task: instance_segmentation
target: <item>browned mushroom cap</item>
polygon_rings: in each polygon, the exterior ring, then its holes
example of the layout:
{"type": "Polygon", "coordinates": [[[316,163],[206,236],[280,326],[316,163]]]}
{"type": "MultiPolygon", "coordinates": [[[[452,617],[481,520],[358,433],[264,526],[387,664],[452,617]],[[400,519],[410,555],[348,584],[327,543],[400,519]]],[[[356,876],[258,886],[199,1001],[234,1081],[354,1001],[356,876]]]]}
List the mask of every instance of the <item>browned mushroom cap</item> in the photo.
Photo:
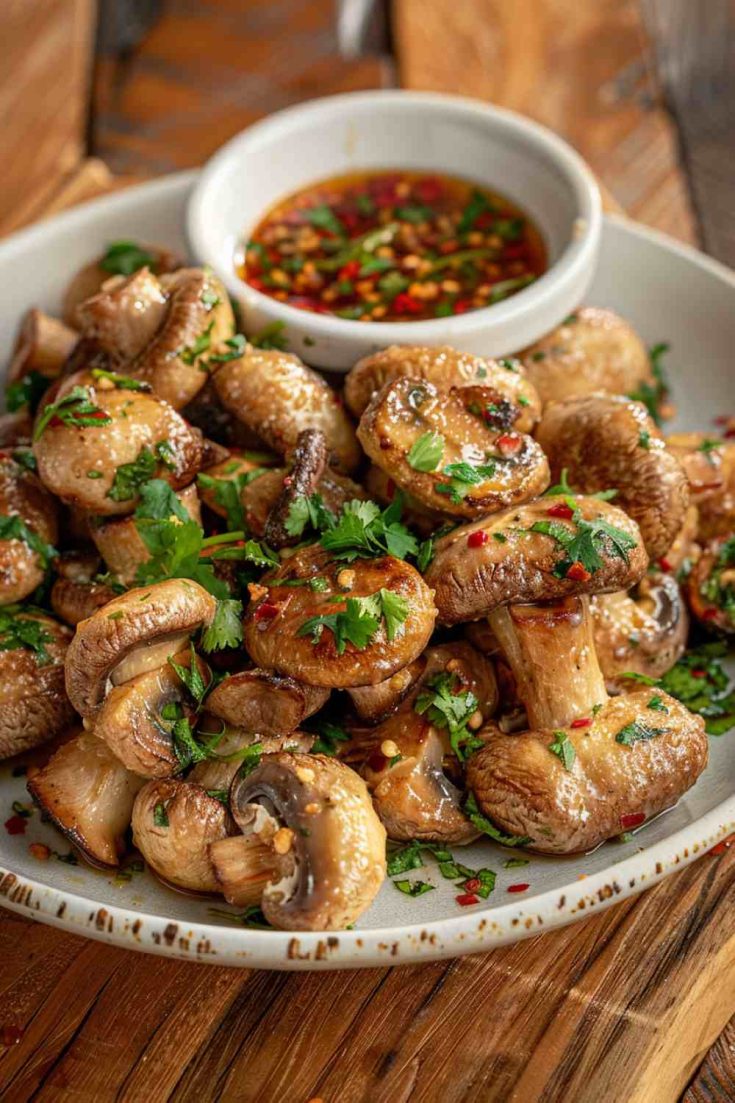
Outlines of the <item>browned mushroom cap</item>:
{"type": "MultiPolygon", "coordinates": [[[[111,689],[94,721],[94,732],[97,737],[103,739],[124,765],[133,772],[145,778],[169,777],[181,771],[181,764],[176,754],[173,733],[173,722],[163,717],[167,706],[178,706],[178,716],[190,718],[194,713],[192,698],[172,665],[168,664],[156,669],[144,672],[111,689]]],[[[190,668],[192,660],[191,650],[186,650],[173,657],[171,661],[181,667],[190,668]]],[[[197,666],[205,687],[211,679],[211,671],[201,658],[197,657],[197,666]]]]}
{"type": "Polygon", "coordinates": [[[104,743],[91,733],[83,732],[62,746],[42,769],[28,781],[28,789],[35,800],[54,823],[91,863],[106,867],[116,867],[125,848],[124,835],[130,823],[133,801],[143,781],[127,770],[104,743]]]}
{"type": "Polygon", "coordinates": [[[604,594],[593,597],[591,605],[594,625],[594,644],[605,679],[613,679],[616,675],[627,672],[635,672],[654,678],[662,677],[680,658],[686,647],[689,625],[689,620],[679,585],[672,575],[656,573],[643,578],[634,591],[629,594],[624,593],[604,594]]]}
{"type": "Polygon", "coordinates": [[[198,584],[189,580],[173,579],[142,588],[128,591],[79,624],[66,656],[66,687],[69,698],[80,715],[87,717],[98,713],[108,690],[144,671],[158,668],[185,646],[192,635],[213,620],[217,601],[198,584]]]}
{"type": "Polygon", "coordinates": [[[735,634],[735,534],[716,538],[705,545],[700,558],[689,574],[686,586],[689,603],[694,616],[706,626],[728,634],[735,634]]]}
{"type": "Polygon", "coordinates": [[[82,372],[64,379],[49,402],[58,402],[79,386],[94,412],[88,416],[80,413],[80,425],[71,405],[64,412],[67,420],[41,412],[36,423],[34,450],[42,483],[66,502],[96,514],[113,515],[130,513],[137,505],[141,483],[152,477],[162,478],[176,489],[191,482],[200,465],[202,449],[201,437],[163,400],[143,390],[130,390],[125,382],[117,385],[109,379],[82,372]],[[131,478],[133,464],[144,473],[138,478],[131,478]]]}
{"type": "Polygon", "coordinates": [[[703,719],[660,690],[655,693],[666,711],[650,708],[651,690],[642,690],[610,699],[585,729],[566,728],[560,731],[531,731],[509,736],[494,728],[485,729],[486,746],[468,760],[467,782],[482,812],[505,832],[528,839],[528,848],[544,853],[559,854],[589,850],[606,839],[621,834],[629,817],[643,816],[649,818],[670,807],[693,785],[707,763],[708,748],[703,719]],[[550,748],[568,744],[574,751],[573,762],[568,750],[565,760],[550,748]]]}
{"type": "Polygon", "coordinates": [[[209,791],[228,792],[235,776],[251,753],[258,755],[285,751],[309,754],[317,738],[312,733],[293,731],[283,736],[272,736],[255,734],[242,728],[234,728],[226,725],[217,717],[206,715],[200,720],[198,731],[205,739],[216,736],[216,744],[206,759],[196,764],[186,778],[209,791]]]}
{"type": "MultiPolygon", "coordinates": [[[[117,270],[113,260],[104,255],[82,267],[71,280],[64,295],[63,304],[63,317],[66,324],[80,329],[80,321],[77,310],[79,305],[101,291],[103,284],[110,280],[117,270]]],[[[154,274],[160,274],[173,271],[181,266],[182,259],[170,250],[153,245],[141,245],[139,247],[141,258],[154,274]]]]}
{"type": "Polygon", "coordinates": [[[541,406],[538,394],[517,362],[512,360],[497,361],[464,353],[450,347],[392,346],[360,360],[348,374],[345,384],[345,402],[354,415],[360,418],[376,393],[388,382],[401,378],[427,381],[443,391],[478,384],[495,392],[494,402],[508,411],[508,428],[514,427],[518,432],[530,432],[540,416],[541,406]]]}
{"type": "Polygon", "coordinates": [[[89,553],[77,552],[67,552],[55,561],[56,579],[51,590],[50,601],[53,610],[61,619],[72,626],[89,617],[97,610],[114,598],[122,587],[106,582],[95,581],[96,576],[102,571],[102,563],[98,556],[89,553]]]}
{"type": "Polygon", "coordinates": [[[241,358],[222,364],[214,376],[215,387],[222,403],[237,419],[259,435],[268,446],[284,456],[295,446],[300,432],[307,428],[320,429],[325,435],[329,448],[342,470],[350,473],[359,463],[360,453],[352,424],[342,408],[339,397],[320,375],[310,369],[295,356],[275,350],[262,350],[249,346],[241,358]]]}
{"type": "Polygon", "coordinates": [[[210,694],[207,701],[207,710],[230,725],[269,736],[286,735],[299,727],[304,720],[322,707],[329,696],[329,689],[307,685],[273,671],[256,668],[227,676],[210,694]]]}
{"type": "Polygon", "coordinates": [[[292,508],[299,499],[308,498],[316,492],[327,465],[328,449],[326,439],[320,430],[306,429],[299,434],[296,446],[290,457],[290,473],[283,479],[282,488],[267,517],[264,529],[264,537],[269,546],[278,549],[294,545],[300,541],[300,535],[288,532],[288,524],[292,508]]]}
{"type": "Polygon", "coordinates": [[[248,609],[244,627],[246,647],[258,666],[275,669],[312,685],[339,688],[373,684],[384,680],[416,658],[428,643],[436,615],[431,592],[418,572],[409,564],[389,556],[372,560],[357,560],[348,567],[334,561],[318,546],[307,547],[293,555],[276,570],[263,578],[248,609]],[[359,646],[342,634],[346,612],[354,618],[368,617],[358,636],[359,646]],[[399,617],[385,616],[386,606],[397,605],[399,617]],[[314,589],[314,579],[321,580],[314,589]]]}
{"type": "MultiPolygon", "coordinates": [[[[241,497],[248,525],[257,536],[263,536],[268,515],[282,492],[285,480],[290,476],[287,468],[277,467],[259,475],[242,488],[241,497]]],[[[366,499],[366,494],[364,489],[348,477],[327,469],[318,483],[317,490],[326,508],[335,514],[339,514],[342,508],[348,501],[366,499]]]]}
{"type": "Polygon", "coordinates": [[[552,496],[497,514],[471,525],[460,526],[437,541],[435,555],[425,575],[427,584],[435,589],[435,601],[441,622],[450,624],[477,619],[502,605],[552,601],[570,594],[617,591],[630,588],[643,576],[648,562],[637,525],[626,513],[607,502],[585,497],[575,498],[577,519],[567,519],[562,511],[568,502],[567,497],[552,496]],[[565,531],[572,537],[590,534],[602,564],[593,572],[566,567],[569,555],[559,537],[565,531]],[[589,531],[601,522],[619,532],[616,544],[603,535],[595,537],[589,531]],[[544,531],[552,523],[551,533],[544,531]]]}
{"type": "Polygon", "coordinates": [[[0,414],[0,449],[13,449],[21,447],[26,454],[25,446],[30,444],[32,429],[32,420],[28,405],[24,404],[20,409],[13,413],[0,414]]]}
{"type": "Polygon", "coordinates": [[[706,540],[735,531],[735,441],[715,439],[702,433],[681,433],[667,437],[667,446],[680,462],[687,476],[692,500],[699,510],[698,534],[700,539],[706,540]]]}
{"type": "Polygon", "coordinates": [[[59,375],[78,338],[78,334],[59,320],[50,316],[35,308],[26,311],[21,321],[7,375],[7,382],[12,383],[33,372],[52,380],[59,375]]]}
{"type": "Polygon", "coordinates": [[[432,384],[403,378],[388,383],[373,399],[363,415],[358,430],[358,439],[371,460],[393,478],[397,485],[427,506],[449,516],[470,519],[534,497],[545,489],[549,481],[548,463],[538,444],[530,436],[491,429],[479,415],[484,407],[477,401],[476,387],[442,392],[432,384]]]}
{"type": "Polygon", "coordinates": [[[641,340],[629,324],[611,310],[585,306],[570,315],[561,325],[534,344],[518,354],[543,403],[599,392],[619,395],[633,393],[644,383],[653,383],[648,352],[641,340]]]}
{"type": "Polygon", "coordinates": [[[225,804],[196,784],[178,779],[156,779],[146,783],[136,797],[132,815],[133,841],[149,866],[164,881],[189,891],[210,893],[220,891],[208,853],[209,844],[230,835],[233,826],[225,804]]]}
{"type": "MultiPolygon", "coordinates": [[[[140,535],[134,518],[130,516],[109,518],[93,516],[89,522],[89,532],[108,569],[126,585],[132,585],[136,577],[138,567],[150,559],[150,553],[140,535]]],[[[196,485],[193,483],[176,493],[176,497],[191,519],[201,524],[200,503],[196,485]]]]}
{"type": "Polygon", "coordinates": [[[106,281],[99,293],[79,304],[77,314],[83,338],[90,346],[100,350],[113,362],[120,364],[130,361],[152,340],[166,314],[167,300],[159,279],[145,266],[128,277],[117,276],[106,281]]]}
{"type": "Polygon", "coordinates": [[[71,634],[67,628],[38,611],[4,609],[0,615],[0,759],[7,758],[53,739],[72,723],[74,714],[64,688],[64,660],[71,634]],[[23,640],[35,640],[36,647],[23,640]]]}
{"type": "Polygon", "coordinates": [[[52,546],[58,538],[57,504],[35,475],[5,453],[0,453],[0,517],[3,526],[0,538],[0,605],[11,604],[28,596],[43,580],[51,555],[55,554],[52,546]]]}
{"type": "Polygon", "coordinates": [[[379,723],[396,710],[415,686],[418,679],[426,668],[425,658],[421,657],[383,681],[370,686],[353,687],[347,691],[358,716],[369,723],[379,723]]]}
{"type": "Polygon", "coordinates": [[[592,493],[612,488],[617,490],[615,502],[638,523],[648,555],[654,559],[665,554],[683,523],[689,499],[687,479],[678,461],[667,449],[664,439],[643,405],[620,396],[588,395],[552,405],[546,410],[537,431],[538,442],[546,453],[555,479],[566,469],[570,484],[582,493],[592,493]]]}
{"type": "Polygon", "coordinates": [[[243,835],[271,845],[278,879],[267,882],[263,890],[261,907],[266,918],[273,926],[289,930],[340,930],[355,922],[374,900],[385,877],[385,832],[373,808],[365,784],[349,767],[331,757],[283,753],[265,755],[258,766],[244,778],[236,778],[230,794],[231,809],[243,835]]]}

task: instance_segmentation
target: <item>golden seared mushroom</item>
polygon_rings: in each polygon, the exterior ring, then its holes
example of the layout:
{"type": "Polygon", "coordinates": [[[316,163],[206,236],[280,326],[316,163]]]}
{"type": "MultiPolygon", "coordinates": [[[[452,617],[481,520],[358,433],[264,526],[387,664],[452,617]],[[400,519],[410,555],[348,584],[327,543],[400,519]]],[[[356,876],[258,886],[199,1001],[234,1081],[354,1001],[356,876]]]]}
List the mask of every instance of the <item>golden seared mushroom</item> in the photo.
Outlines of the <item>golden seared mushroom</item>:
{"type": "Polygon", "coordinates": [[[226,676],[216,687],[207,698],[207,710],[227,724],[266,736],[286,735],[298,728],[306,718],[322,708],[329,696],[329,689],[300,683],[293,678],[273,671],[255,668],[226,676]]]}
{"type": "Polygon", "coordinates": [[[395,711],[414,687],[425,668],[425,660],[420,657],[384,681],[371,685],[351,688],[347,691],[358,716],[368,723],[377,724],[395,711]]]}
{"type": "Polygon", "coordinates": [[[118,276],[108,279],[98,293],[79,304],[76,311],[83,338],[91,347],[102,350],[111,363],[126,364],[153,338],[165,316],[167,307],[166,296],[158,279],[146,266],[127,277],[118,276]]]}
{"type": "Polygon", "coordinates": [[[376,394],[389,382],[401,378],[428,382],[445,391],[477,384],[495,395],[488,397],[507,418],[506,429],[514,428],[518,432],[530,432],[540,417],[541,405],[538,394],[518,362],[510,359],[498,361],[461,352],[450,347],[392,346],[359,360],[348,374],[345,383],[345,402],[353,414],[359,419],[376,394]]]}
{"type": "Polygon", "coordinates": [[[58,505],[33,472],[18,463],[6,453],[0,453],[0,606],[17,602],[28,596],[43,580],[52,558],[56,553],[53,545],[58,539],[58,505]]]}
{"type": "Polygon", "coordinates": [[[105,867],[116,867],[125,849],[125,834],[130,823],[134,799],[143,782],[124,767],[108,747],[91,732],[83,732],[60,747],[45,766],[28,781],[27,786],[33,798],[61,831],[92,864],[105,867]]]}
{"type": "Polygon", "coordinates": [[[341,470],[348,473],[356,468],[360,460],[360,451],[352,424],[342,407],[340,398],[322,377],[302,363],[296,356],[276,350],[262,350],[248,345],[242,356],[215,367],[214,384],[220,400],[227,410],[275,451],[284,456],[296,445],[300,431],[309,428],[319,429],[323,432],[332,456],[341,470]]]}
{"type": "Polygon", "coordinates": [[[249,654],[260,667],[277,670],[312,685],[339,688],[376,684],[407,665],[423,651],[432,632],[436,614],[431,593],[418,571],[407,563],[390,556],[357,560],[348,566],[333,561],[320,546],[308,546],[293,555],[252,589],[254,599],[247,610],[244,627],[245,643],[249,654]]]}
{"type": "Polygon", "coordinates": [[[148,385],[116,374],[95,370],[90,373],[82,372],[64,379],[49,402],[39,411],[34,430],[34,450],[41,482],[67,504],[101,515],[119,515],[132,512],[139,499],[140,488],[154,476],[163,479],[176,489],[191,483],[200,465],[202,452],[201,435],[165,402],[148,391],[148,385]]]}
{"type": "Polygon", "coordinates": [[[430,383],[403,378],[387,384],[373,399],[363,414],[358,430],[358,438],[369,458],[392,478],[398,486],[430,508],[450,517],[471,519],[534,497],[545,489],[549,481],[548,463],[539,445],[529,436],[513,431],[496,431],[485,422],[482,415],[486,405],[478,396],[478,388],[473,387],[443,392],[430,383]]]}
{"type": "Polygon", "coordinates": [[[65,730],[73,721],[74,713],[64,689],[64,661],[71,635],[68,629],[44,614],[21,608],[6,607],[0,610],[0,759],[7,758],[49,741],[65,730]]]}
{"type": "Polygon", "coordinates": [[[587,593],[592,566],[597,592],[612,592],[627,589],[643,576],[648,562],[637,525],[621,510],[608,502],[586,497],[549,496],[471,524],[458,527],[435,543],[435,554],[425,574],[426,583],[435,590],[435,602],[441,622],[451,624],[475,620],[502,604],[550,601],[572,594],[587,593]],[[606,531],[609,525],[614,529],[614,541],[606,531]]]}
{"type": "Polygon", "coordinates": [[[292,530],[292,510],[302,500],[308,499],[316,492],[328,462],[328,449],[325,435],[318,429],[306,429],[299,434],[296,446],[290,456],[290,472],[283,480],[280,493],[270,510],[263,531],[264,538],[270,547],[279,549],[297,544],[301,534],[292,530]]]}
{"type": "Polygon", "coordinates": [[[63,300],[63,317],[66,324],[79,330],[81,324],[78,309],[79,305],[99,293],[105,283],[115,276],[131,276],[135,271],[146,268],[157,275],[175,270],[181,266],[183,260],[170,250],[153,245],[142,245],[128,240],[111,243],[105,254],[82,267],[74,276],[66,289],[63,300]]]}
{"type": "MultiPolygon", "coordinates": [[[[105,517],[93,516],[89,523],[89,532],[108,570],[124,584],[129,586],[133,584],[139,567],[150,559],[150,553],[139,533],[135,518],[131,516],[119,517],[105,517]]],[[[176,493],[176,498],[191,519],[201,525],[201,509],[196,485],[192,483],[176,493]]]]}
{"type": "Polygon", "coordinates": [[[108,690],[146,671],[155,670],[187,645],[192,635],[212,622],[216,609],[216,599],[195,582],[184,579],[172,579],[123,593],[79,625],[66,655],[66,689],[72,704],[84,719],[99,713],[108,690]]]}
{"type": "MultiPolygon", "coordinates": [[[[268,923],[285,930],[341,930],[355,922],[374,900],[386,875],[385,831],[373,809],[364,781],[345,764],[325,756],[282,752],[264,755],[257,767],[244,777],[236,777],[229,796],[233,815],[243,835],[239,878],[233,877],[232,854],[225,872],[231,899],[240,882],[252,891],[256,873],[263,870],[261,906],[268,923]]],[[[216,863],[218,848],[210,847],[210,855],[216,863]]]]}
{"type": "Polygon", "coordinates": [[[648,555],[653,559],[665,555],[683,524],[689,500],[688,481],[679,462],[668,450],[662,435],[642,404],[620,396],[588,395],[553,404],[546,410],[537,430],[537,440],[547,454],[554,479],[559,479],[566,469],[568,480],[577,492],[589,494],[610,489],[617,490],[615,502],[638,523],[648,555]]]}
{"type": "Polygon", "coordinates": [[[586,851],[673,806],[695,782],[707,764],[708,748],[703,719],[690,713],[678,701],[659,690],[643,689],[611,699],[583,728],[570,724],[556,730],[531,731],[509,736],[493,726],[481,732],[486,745],[468,760],[467,782],[482,813],[519,843],[541,853],[562,854],[586,851]]]}
{"type": "Polygon", "coordinates": [[[208,851],[209,845],[230,835],[234,827],[225,804],[200,786],[188,781],[169,778],[152,780],[146,783],[137,795],[132,812],[133,842],[155,874],[167,883],[192,892],[215,893],[220,892],[208,851]]]}
{"type": "Polygon", "coordinates": [[[51,591],[50,600],[52,609],[63,621],[72,626],[89,617],[97,610],[114,598],[124,587],[113,581],[96,581],[97,577],[103,569],[101,561],[97,555],[83,552],[68,552],[59,557],[54,564],[57,576],[51,591]]]}
{"type": "Polygon", "coordinates": [[[735,634],[735,535],[717,537],[704,546],[701,557],[693,567],[687,579],[686,588],[690,607],[695,617],[707,627],[728,634],[735,634]]]}
{"type": "Polygon", "coordinates": [[[626,321],[610,310],[585,306],[571,314],[560,326],[518,354],[523,365],[543,404],[596,392],[618,395],[632,394],[644,384],[653,385],[653,378],[649,354],[641,339],[626,321]]]}
{"type": "Polygon", "coordinates": [[[686,474],[689,484],[691,499],[698,510],[698,537],[703,540],[732,533],[735,529],[735,440],[719,439],[700,433],[677,433],[667,438],[667,446],[680,462],[686,474]]]}
{"type": "Polygon", "coordinates": [[[212,739],[213,747],[207,758],[197,763],[187,776],[187,780],[197,784],[208,791],[222,795],[228,793],[234,777],[244,765],[256,764],[262,755],[283,751],[308,754],[315,744],[316,736],[312,733],[293,731],[285,735],[274,736],[255,734],[242,728],[233,728],[223,724],[219,718],[206,714],[200,721],[198,732],[205,739],[212,739]]]}
{"type": "Polygon", "coordinates": [[[46,314],[35,307],[25,313],[21,321],[7,374],[7,383],[13,384],[33,374],[44,377],[49,382],[58,377],[65,362],[71,353],[78,339],[78,334],[61,321],[46,314]]]}
{"type": "MultiPolygon", "coordinates": [[[[283,493],[284,485],[291,475],[287,468],[279,467],[264,471],[247,483],[241,491],[241,499],[247,524],[257,536],[263,537],[268,517],[283,493]]],[[[348,501],[363,500],[367,497],[365,490],[351,479],[328,468],[323,474],[316,489],[325,508],[337,516],[343,507],[348,501]]]]}
{"type": "Polygon", "coordinates": [[[678,660],[686,648],[689,626],[689,619],[678,582],[671,574],[646,575],[631,593],[600,594],[593,597],[591,603],[595,646],[603,674],[608,681],[623,673],[634,672],[655,678],[663,676],[678,660]]]}
{"type": "MultiPolygon", "coordinates": [[[[173,656],[170,663],[141,673],[110,690],[94,720],[94,734],[108,745],[122,763],[134,773],[145,778],[169,777],[181,771],[181,763],[176,753],[172,717],[191,719],[195,711],[194,703],[173,664],[188,671],[192,664],[193,648],[173,656]]],[[[196,657],[197,667],[204,687],[211,681],[211,671],[201,658],[196,657]]]]}

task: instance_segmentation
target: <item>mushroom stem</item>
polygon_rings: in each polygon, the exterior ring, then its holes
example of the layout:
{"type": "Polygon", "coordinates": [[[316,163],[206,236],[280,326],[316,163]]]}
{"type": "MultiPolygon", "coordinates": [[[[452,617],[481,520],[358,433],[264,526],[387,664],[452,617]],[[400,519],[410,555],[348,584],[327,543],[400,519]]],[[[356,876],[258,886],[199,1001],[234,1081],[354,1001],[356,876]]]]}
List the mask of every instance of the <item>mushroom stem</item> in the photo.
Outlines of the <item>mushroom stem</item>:
{"type": "Polygon", "coordinates": [[[592,619],[587,595],[580,595],[545,604],[514,605],[497,609],[488,616],[490,626],[500,642],[516,681],[519,697],[526,707],[529,728],[533,730],[562,728],[570,724],[574,719],[589,716],[594,706],[604,703],[608,697],[594,644],[592,619]]]}
{"type": "Polygon", "coordinates": [[[225,838],[210,844],[209,855],[218,883],[227,902],[237,906],[260,905],[265,885],[278,877],[273,846],[271,842],[265,842],[257,835],[250,836],[240,835],[225,838]]]}

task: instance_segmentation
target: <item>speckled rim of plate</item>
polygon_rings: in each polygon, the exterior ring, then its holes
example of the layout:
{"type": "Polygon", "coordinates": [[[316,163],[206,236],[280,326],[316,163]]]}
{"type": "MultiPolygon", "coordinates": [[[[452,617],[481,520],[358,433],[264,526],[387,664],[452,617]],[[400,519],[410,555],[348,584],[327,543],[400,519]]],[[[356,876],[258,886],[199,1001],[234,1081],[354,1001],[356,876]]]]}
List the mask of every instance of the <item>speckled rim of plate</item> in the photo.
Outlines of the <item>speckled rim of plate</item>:
{"type": "MultiPolygon", "coordinates": [[[[122,947],[209,964],[287,970],[316,970],[416,963],[478,952],[509,944],[576,921],[642,891],[700,857],[735,830],[735,792],[690,823],[634,855],[587,876],[523,900],[430,922],[336,932],[283,932],[204,923],[174,922],[161,915],[113,905],[102,906],[90,897],[52,887],[0,865],[0,905],[56,927],[122,947]]],[[[91,209],[123,214],[150,193],[169,196],[172,204],[183,200],[197,175],[187,171],[88,202],[45,223],[28,228],[0,244],[2,251],[12,256],[43,237],[44,230],[53,223],[73,232],[85,226],[91,209]]],[[[712,273],[735,290],[735,274],[715,261],[659,233],[618,218],[608,220],[712,273]]]]}

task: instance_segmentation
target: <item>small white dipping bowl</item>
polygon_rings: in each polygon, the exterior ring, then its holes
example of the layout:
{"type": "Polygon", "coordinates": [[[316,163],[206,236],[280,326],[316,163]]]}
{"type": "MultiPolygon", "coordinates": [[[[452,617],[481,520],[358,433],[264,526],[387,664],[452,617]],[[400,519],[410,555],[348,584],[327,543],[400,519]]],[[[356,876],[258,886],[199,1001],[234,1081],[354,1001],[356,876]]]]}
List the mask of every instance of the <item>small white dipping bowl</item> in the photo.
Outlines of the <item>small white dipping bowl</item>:
{"type": "Polygon", "coordinates": [[[516,114],[464,98],[420,92],[378,91],[323,98],[279,112],[241,132],[215,154],[202,171],[187,208],[187,233],[195,257],[214,268],[240,307],[245,333],[255,333],[276,322],[284,323],[288,348],[313,365],[332,370],[349,370],[360,357],[393,344],[449,345],[477,355],[500,356],[514,352],[548,332],[581,303],[594,274],[601,231],[601,206],[598,188],[589,169],[571,147],[548,130],[516,114]],[[420,170],[462,177],[496,191],[519,205],[541,230],[548,252],[549,269],[540,279],[503,302],[453,317],[411,322],[366,323],[303,311],[266,296],[239,279],[234,269],[236,254],[258,221],[275,202],[315,182],[346,173],[382,169],[420,170]]]}

